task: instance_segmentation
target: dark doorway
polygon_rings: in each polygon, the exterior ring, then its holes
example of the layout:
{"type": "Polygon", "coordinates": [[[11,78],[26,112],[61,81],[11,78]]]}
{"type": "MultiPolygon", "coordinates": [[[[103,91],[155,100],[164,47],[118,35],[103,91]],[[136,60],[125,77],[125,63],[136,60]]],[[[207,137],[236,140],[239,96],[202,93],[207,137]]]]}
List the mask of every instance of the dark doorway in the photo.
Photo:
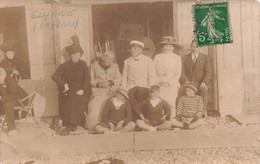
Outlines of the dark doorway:
{"type": "Polygon", "coordinates": [[[116,4],[94,5],[92,6],[93,24],[93,34],[96,56],[98,57],[101,51],[103,51],[107,48],[109,48],[116,53],[116,59],[120,69],[122,72],[123,62],[125,58],[129,57],[129,42],[134,39],[142,40],[145,44],[144,54],[153,58],[153,57],[156,52],[157,45],[163,35],[173,35],[173,12],[172,10],[173,6],[172,2],[154,2],[152,3],[138,3],[116,4]],[[107,44],[103,44],[106,42],[107,44]]]}
{"type": "Polygon", "coordinates": [[[21,75],[23,79],[29,79],[30,77],[30,68],[29,59],[28,46],[27,33],[26,24],[25,11],[25,7],[12,7],[8,8],[4,8],[0,9],[0,34],[2,37],[4,43],[7,40],[11,40],[15,41],[15,57],[19,62],[22,68],[22,70],[21,75]]]}

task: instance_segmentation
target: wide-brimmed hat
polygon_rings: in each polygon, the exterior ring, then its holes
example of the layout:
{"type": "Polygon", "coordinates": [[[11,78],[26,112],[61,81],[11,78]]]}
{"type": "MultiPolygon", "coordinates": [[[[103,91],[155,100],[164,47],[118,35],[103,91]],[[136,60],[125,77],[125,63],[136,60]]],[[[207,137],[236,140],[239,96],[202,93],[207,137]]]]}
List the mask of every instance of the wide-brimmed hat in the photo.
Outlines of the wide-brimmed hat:
{"type": "Polygon", "coordinates": [[[160,42],[158,43],[161,44],[169,44],[174,46],[176,48],[174,49],[179,49],[183,48],[179,43],[175,37],[171,36],[166,36],[162,37],[160,42]]]}
{"type": "Polygon", "coordinates": [[[122,88],[118,89],[117,92],[121,94],[127,99],[129,99],[128,92],[128,91],[122,88]]]}
{"type": "Polygon", "coordinates": [[[66,46],[65,48],[69,55],[72,55],[79,52],[81,55],[84,53],[84,50],[81,48],[78,36],[76,35],[75,35],[71,37],[72,43],[73,41],[73,44],[69,46],[66,46]]]}
{"type": "Polygon", "coordinates": [[[131,48],[132,47],[134,47],[138,46],[139,47],[144,48],[144,43],[140,41],[136,40],[132,40],[130,43],[131,48]]]}
{"type": "Polygon", "coordinates": [[[194,90],[195,94],[198,90],[196,84],[193,82],[188,82],[190,83],[186,83],[184,86],[184,88],[189,88],[193,90],[194,90]]]}
{"type": "Polygon", "coordinates": [[[9,41],[5,41],[0,47],[1,50],[6,53],[6,52],[11,51],[15,51],[15,47],[16,43],[14,40],[7,40],[9,41]]]}

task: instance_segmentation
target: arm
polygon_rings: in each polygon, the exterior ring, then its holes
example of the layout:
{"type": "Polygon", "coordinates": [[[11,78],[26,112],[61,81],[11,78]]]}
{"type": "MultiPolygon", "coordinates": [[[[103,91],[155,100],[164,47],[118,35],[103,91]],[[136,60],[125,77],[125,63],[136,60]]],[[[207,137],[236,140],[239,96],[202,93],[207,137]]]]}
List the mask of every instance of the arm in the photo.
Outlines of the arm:
{"type": "Polygon", "coordinates": [[[207,85],[208,86],[209,85],[209,81],[211,77],[211,70],[210,61],[208,55],[206,55],[206,62],[204,66],[204,76],[202,80],[203,83],[204,81],[207,85]]]}
{"type": "Polygon", "coordinates": [[[171,75],[169,78],[169,81],[170,85],[174,85],[179,84],[179,80],[181,76],[182,70],[182,62],[180,57],[178,55],[178,59],[177,57],[176,60],[175,72],[172,74],[171,75]]]}
{"type": "Polygon", "coordinates": [[[117,64],[115,64],[115,71],[114,80],[113,81],[114,85],[120,85],[122,78],[122,76],[120,72],[117,64]]]}
{"type": "Polygon", "coordinates": [[[128,71],[127,62],[127,58],[124,62],[123,70],[122,77],[121,87],[124,88],[126,88],[127,84],[127,75],[128,71]]]}
{"type": "Polygon", "coordinates": [[[95,80],[95,63],[94,61],[91,65],[90,70],[90,83],[91,87],[96,87],[97,83],[95,80]]]}
{"type": "Polygon", "coordinates": [[[183,108],[183,102],[184,98],[182,97],[181,97],[177,105],[176,115],[178,116],[182,114],[181,113],[183,108]]]}
{"type": "Polygon", "coordinates": [[[143,110],[146,105],[148,100],[144,100],[134,106],[134,109],[136,113],[140,116],[141,115],[143,115],[143,110]]]}
{"type": "Polygon", "coordinates": [[[206,16],[201,23],[202,24],[205,22],[209,15],[209,14],[208,12],[206,16]]]}
{"type": "Polygon", "coordinates": [[[165,115],[167,120],[169,120],[171,115],[171,111],[170,107],[167,102],[165,102],[164,107],[164,115],[165,115]]]}
{"type": "Polygon", "coordinates": [[[90,74],[87,66],[85,62],[83,63],[84,75],[85,76],[84,81],[82,85],[81,89],[85,91],[88,91],[90,86],[90,74]]]}
{"type": "Polygon", "coordinates": [[[198,106],[197,111],[198,111],[195,115],[195,119],[201,118],[203,113],[203,98],[200,96],[198,96],[198,106]]]}
{"type": "Polygon", "coordinates": [[[148,85],[149,87],[157,83],[158,79],[157,78],[156,70],[155,69],[155,65],[152,59],[148,58],[148,69],[147,67],[148,71],[147,69],[148,73],[148,85]]]}
{"type": "Polygon", "coordinates": [[[125,103],[126,107],[126,118],[122,120],[127,123],[128,122],[132,121],[132,114],[131,105],[128,100],[127,102],[126,100],[126,105],[125,103]]]}
{"type": "Polygon", "coordinates": [[[188,81],[189,81],[188,77],[187,77],[185,69],[187,68],[185,68],[186,58],[188,57],[184,56],[182,59],[182,67],[180,80],[181,84],[183,84],[188,81]]]}
{"type": "Polygon", "coordinates": [[[58,84],[58,85],[63,87],[66,83],[63,79],[62,77],[64,76],[64,64],[63,64],[61,65],[60,65],[56,71],[52,76],[52,80],[58,84]]]}

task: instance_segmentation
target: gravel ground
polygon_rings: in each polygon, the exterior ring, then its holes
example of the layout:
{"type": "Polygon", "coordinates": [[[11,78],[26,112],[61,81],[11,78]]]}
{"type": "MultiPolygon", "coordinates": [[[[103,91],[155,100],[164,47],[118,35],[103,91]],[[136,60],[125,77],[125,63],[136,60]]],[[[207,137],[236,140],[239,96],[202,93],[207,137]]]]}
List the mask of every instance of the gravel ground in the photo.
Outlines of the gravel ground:
{"type": "Polygon", "coordinates": [[[39,157],[35,157],[17,162],[10,161],[5,163],[16,164],[24,164],[27,162],[34,161],[34,163],[39,164],[86,164],[89,162],[112,157],[123,160],[127,164],[174,164],[172,163],[181,164],[258,164],[260,161],[260,147],[247,147],[241,148],[217,148],[195,149],[187,149],[165,150],[148,151],[128,152],[107,153],[87,154],[83,154],[60,156],[51,157],[43,156],[39,157]]]}
{"type": "MultiPolygon", "coordinates": [[[[126,152],[105,153],[87,154],[80,154],[57,156],[36,156],[29,158],[16,160],[12,159],[5,161],[5,163],[16,164],[46,164],[86,164],[89,162],[112,157],[123,160],[127,164],[171,164],[175,163],[186,164],[247,164],[260,164],[260,147],[238,147],[226,148],[222,147],[222,148],[181,149],[169,150],[156,150],[148,151],[126,152]]],[[[212,117],[208,117],[204,119],[205,124],[198,129],[205,129],[228,128],[237,127],[242,126],[232,119],[228,117],[222,118],[212,117]]],[[[250,124],[246,126],[256,126],[260,127],[260,124],[250,124]]],[[[54,131],[52,131],[52,135],[56,135],[54,131]]]]}

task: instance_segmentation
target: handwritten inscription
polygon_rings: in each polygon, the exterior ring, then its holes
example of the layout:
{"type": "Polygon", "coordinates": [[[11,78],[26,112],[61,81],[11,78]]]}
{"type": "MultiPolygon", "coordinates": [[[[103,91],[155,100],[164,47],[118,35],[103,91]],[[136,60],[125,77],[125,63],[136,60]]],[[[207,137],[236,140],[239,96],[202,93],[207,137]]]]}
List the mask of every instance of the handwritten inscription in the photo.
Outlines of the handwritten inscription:
{"type": "Polygon", "coordinates": [[[62,28],[69,27],[75,30],[78,26],[79,22],[77,18],[74,18],[78,10],[79,9],[72,9],[70,10],[35,10],[31,13],[31,17],[34,21],[33,27],[33,31],[45,29],[52,30],[55,28],[62,28]]]}

